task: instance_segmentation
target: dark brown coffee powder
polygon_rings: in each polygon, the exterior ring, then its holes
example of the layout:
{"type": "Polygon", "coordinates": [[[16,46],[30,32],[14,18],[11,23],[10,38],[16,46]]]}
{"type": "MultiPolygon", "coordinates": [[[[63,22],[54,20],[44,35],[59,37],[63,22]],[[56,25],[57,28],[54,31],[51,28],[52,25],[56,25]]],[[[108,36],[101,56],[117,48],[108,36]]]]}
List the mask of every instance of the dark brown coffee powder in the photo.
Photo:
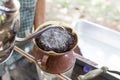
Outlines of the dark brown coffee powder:
{"type": "Polygon", "coordinates": [[[45,31],[40,35],[38,35],[40,36],[36,38],[36,42],[39,48],[40,48],[46,51],[54,51],[58,53],[62,53],[68,51],[73,48],[73,47],[75,44],[75,37],[71,34],[71,30],[67,28],[65,28],[65,30],[60,27],[53,27],[55,28],[51,28],[45,31]]]}

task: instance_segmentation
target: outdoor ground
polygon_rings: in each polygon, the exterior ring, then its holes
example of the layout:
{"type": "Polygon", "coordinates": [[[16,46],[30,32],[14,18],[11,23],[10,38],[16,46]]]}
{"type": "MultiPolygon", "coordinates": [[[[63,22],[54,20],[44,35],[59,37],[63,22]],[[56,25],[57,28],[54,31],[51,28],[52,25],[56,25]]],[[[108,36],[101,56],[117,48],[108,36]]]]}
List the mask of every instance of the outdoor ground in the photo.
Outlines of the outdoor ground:
{"type": "Polygon", "coordinates": [[[114,29],[118,31],[120,31],[120,4],[119,6],[120,0],[47,0],[47,12],[46,16],[47,20],[59,20],[64,21],[71,24],[73,22],[78,19],[84,19],[100,24],[110,28],[114,29]]]}

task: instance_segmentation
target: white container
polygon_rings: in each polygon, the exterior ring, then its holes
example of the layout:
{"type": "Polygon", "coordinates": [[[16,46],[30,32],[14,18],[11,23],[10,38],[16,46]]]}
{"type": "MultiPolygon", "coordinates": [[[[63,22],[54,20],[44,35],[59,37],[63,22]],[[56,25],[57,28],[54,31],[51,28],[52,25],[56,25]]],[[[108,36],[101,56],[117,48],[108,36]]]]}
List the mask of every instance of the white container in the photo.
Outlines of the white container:
{"type": "MultiPolygon", "coordinates": [[[[99,25],[85,20],[79,20],[75,22],[74,27],[76,31],[79,36],[78,46],[79,46],[84,57],[93,61],[97,63],[98,63],[98,68],[102,66],[106,66],[109,67],[110,70],[113,70],[120,71],[120,32],[115,31],[104,26],[99,25]]],[[[114,76],[116,76],[120,78],[120,76],[116,75],[114,76]]]]}

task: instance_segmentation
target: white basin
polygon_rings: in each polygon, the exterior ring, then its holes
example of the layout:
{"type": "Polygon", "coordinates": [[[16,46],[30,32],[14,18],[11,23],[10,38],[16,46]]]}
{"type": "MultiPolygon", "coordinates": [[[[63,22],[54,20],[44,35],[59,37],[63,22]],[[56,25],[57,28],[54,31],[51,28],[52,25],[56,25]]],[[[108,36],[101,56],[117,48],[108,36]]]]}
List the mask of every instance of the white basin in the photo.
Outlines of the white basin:
{"type": "MultiPolygon", "coordinates": [[[[115,31],[106,27],[84,20],[79,20],[75,22],[74,27],[79,37],[79,39],[78,46],[79,46],[84,57],[93,61],[97,63],[98,63],[98,66],[97,67],[105,66],[109,67],[110,70],[115,70],[120,71],[120,32],[115,31]]],[[[120,76],[116,75],[114,76],[116,76],[120,78],[120,76]]]]}

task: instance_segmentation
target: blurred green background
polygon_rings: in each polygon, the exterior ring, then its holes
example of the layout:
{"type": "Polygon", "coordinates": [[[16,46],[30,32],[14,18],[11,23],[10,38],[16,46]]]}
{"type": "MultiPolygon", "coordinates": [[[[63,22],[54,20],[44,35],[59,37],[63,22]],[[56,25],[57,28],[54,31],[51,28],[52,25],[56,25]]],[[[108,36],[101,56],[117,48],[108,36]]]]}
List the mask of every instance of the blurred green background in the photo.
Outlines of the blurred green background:
{"type": "Polygon", "coordinates": [[[47,11],[46,16],[47,20],[59,20],[64,21],[70,23],[71,23],[78,19],[84,19],[100,24],[110,28],[114,29],[118,31],[120,31],[120,7],[119,3],[120,5],[120,0],[47,0],[47,11]]]}

